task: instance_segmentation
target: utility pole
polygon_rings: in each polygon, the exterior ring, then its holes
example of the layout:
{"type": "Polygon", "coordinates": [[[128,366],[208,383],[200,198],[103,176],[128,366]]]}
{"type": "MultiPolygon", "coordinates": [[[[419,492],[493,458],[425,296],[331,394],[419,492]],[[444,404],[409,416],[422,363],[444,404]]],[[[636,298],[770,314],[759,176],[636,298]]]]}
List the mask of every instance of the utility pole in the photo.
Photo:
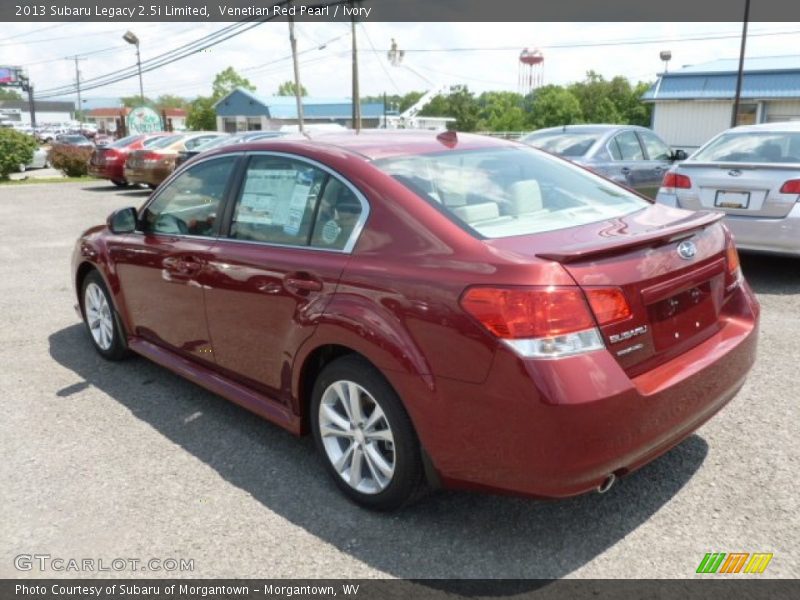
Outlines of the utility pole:
{"type": "Polygon", "coordinates": [[[80,86],[81,82],[80,78],[81,76],[79,68],[79,61],[85,61],[87,58],[81,58],[77,55],[69,58],[74,59],[75,67],[76,78],[77,98],[77,107],[76,116],[78,121],[82,124],[83,118],[82,103],[80,86]]]}
{"type": "Polygon", "coordinates": [[[27,75],[20,75],[19,80],[21,84],[22,90],[28,93],[29,109],[32,129],[35,130],[36,126],[36,120],[34,98],[34,88],[27,75]]]}
{"type": "Polygon", "coordinates": [[[740,52],[736,89],[733,108],[733,112],[731,120],[731,128],[737,125],[740,100],[743,77],[744,60],[749,17],[750,0],[745,0],[745,10],[740,52]]]}
{"type": "Polygon", "coordinates": [[[299,72],[299,67],[297,57],[297,52],[296,39],[294,31],[294,19],[290,14],[288,17],[290,40],[292,55],[294,75],[296,104],[297,108],[298,124],[299,133],[304,134],[304,117],[302,99],[302,90],[299,72]]]}
{"type": "MultiPolygon", "coordinates": [[[[359,86],[358,63],[356,31],[355,10],[353,11],[351,21],[352,49],[352,120],[354,129],[358,133],[361,129],[361,111],[359,86]]],[[[351,7],[355,9],[356,2],[352,0],[351,7]]]]}

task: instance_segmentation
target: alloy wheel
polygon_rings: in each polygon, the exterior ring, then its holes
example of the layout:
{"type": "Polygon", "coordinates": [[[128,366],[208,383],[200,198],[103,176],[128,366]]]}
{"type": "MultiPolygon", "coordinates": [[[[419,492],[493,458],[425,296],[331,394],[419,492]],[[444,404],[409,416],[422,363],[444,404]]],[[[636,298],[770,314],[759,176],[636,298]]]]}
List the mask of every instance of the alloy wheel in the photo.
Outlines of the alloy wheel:
{"type": "Polygon", "coordinates": [[[318,421],[320,434],[327,457],[336,472],[352,489],[365,494],[376,494],[382,492],[392,481],[396,464],[394,437],[391,427],[381,406],[365,388],[352,381],[340,380],[330,384],[323,393],[319,407],[318,421]]]}
{"type": "Polygon", "coordinates": [[[86,315],[86,319],[92,336],[96,344],[103,350],[109,350],[113,344],[114,338],[114,326],[111,308],[104,292],[97,284],[92,282],[87,285],[85,291],[84,303],[86,315]]]}

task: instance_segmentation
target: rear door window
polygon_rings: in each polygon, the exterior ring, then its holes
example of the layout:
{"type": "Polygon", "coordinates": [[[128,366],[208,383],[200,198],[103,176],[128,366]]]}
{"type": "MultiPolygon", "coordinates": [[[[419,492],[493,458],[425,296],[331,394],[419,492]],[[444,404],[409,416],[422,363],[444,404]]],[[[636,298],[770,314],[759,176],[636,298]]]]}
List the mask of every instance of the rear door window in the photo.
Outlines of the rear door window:
{"type": "Polygon", "coordinates": [[[662,161],[669,160],[671,152],[669,147],[660,139],[655,135],[651,133],[640,130],[639,135],[647,151],[648,156],[650,160],[655,160],[662,161]]]}
{"type": "Polygon", "coordinates": [[[633,131],[625,131],[615,136],[614,139],[618,148],[620,160],[629,161],[640,161],[645,159],[643,151],[637,136],[633,131]]]}

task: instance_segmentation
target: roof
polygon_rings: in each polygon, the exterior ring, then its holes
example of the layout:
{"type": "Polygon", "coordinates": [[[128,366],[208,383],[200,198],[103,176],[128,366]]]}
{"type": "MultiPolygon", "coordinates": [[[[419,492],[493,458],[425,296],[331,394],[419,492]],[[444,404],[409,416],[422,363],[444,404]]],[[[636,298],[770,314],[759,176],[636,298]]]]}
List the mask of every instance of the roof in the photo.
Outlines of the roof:
{"type": "Polygon", "coordinates": [[[623,124],[574,124],[572,125],[556,126],[537,130],[531,133],[548,133],[569,132],[602,133],[622,129],[634,129],[645,130],[646,128],[640,126],[623,124]]]}
{"type": "Polygon", "coordinates": [[[800,121],[788,121],[784,122],[780,122],[766,123],[753,125],[739,126],[730,130],[737,133],[776,132],[800,132],[800,121]]]}
{"type": "MultiPolygon", "coordinates": [[[[70,113],[74,111],[74,105],[72,102],[52,101],[34,100],[34,107],[36,111],[49,112],[65,112],[70,113]]],[[[25,112],[29,112],[29,104],[27,99],[23,100],[0,100],[0,108],[11,109],[19,109],[25,112]]]]}
{"type": "Polygon", "coordinates": [[[159,112],[163,112],[167,117],[184,117],[187,115],[187,111],[182,108],[164,108],[159,112]]]}
{"type": "Polygon", "coordinates": [[[308,147],[317,148],[325,146],[347,150],[361,155],[370,160],[408,155],[442,152],[449,150],[469,150],[487,148],[526,147],[518,143],[487,136],[450,132],[437,132],[426,130],[392,130],[370,129],[357,133],[353,130],[333,133],[326,132],[312,133],[306,138],[297,134],[270,140],[257,141],[249,144],[247,149],[274,149],[284,146],[289,150],[293,147],[308,147]]]}
{"type": "MultiPolygon", "coordinates": [[[[237,88],[214,104],[215,112],[220,116],[255,116],[260,115],[276,119],[298,119],[296,96],[274,96],[262,97],[242,88],[237,88]]],[[[351,98],[303,96],[302,101],[304,117],[311,119],[333,119],[350,118],[352,114],[352,102],[351,98]]],[[[382,103],[361,103],[362,118],[374,118],[383,115],[384,107],[382,103]]]]}
{"type": "MultiPolygon", "coordinates": [[[[686,66],[678,70],[660,74],[659,79],[641,98],[646,101],[689,99],[732,99],[735,93],[738,70],[738,59],[720,59],[706,63],[686,66]]],[[[745,58],[741,97],[747,99],[800,98],[800,55],[745,58]]]]}
{"type": "Polygon", "coordinates": [[[131,109],[129,108],[117,107],[119,108],[97,108],[93,109],[88,112],[88,116],[96,118],[105,117],[118,117],[122,114],[127,115],[131,109]]]}

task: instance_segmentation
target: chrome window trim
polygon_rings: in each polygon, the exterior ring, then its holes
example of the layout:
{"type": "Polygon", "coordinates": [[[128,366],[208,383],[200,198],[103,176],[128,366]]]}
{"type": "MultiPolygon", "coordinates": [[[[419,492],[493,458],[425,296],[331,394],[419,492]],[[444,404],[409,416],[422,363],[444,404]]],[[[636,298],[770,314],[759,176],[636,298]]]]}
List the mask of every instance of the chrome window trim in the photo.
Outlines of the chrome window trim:
{"type": "MultiPolygon", "coordinates": [[[[275,151],[258,151],[246,152],[239,151],[217,154],[195,161],[173,172],[154,193],[142,207],[141,213],[147,210],[160,196],[169,184],[181,174],[189,169],[209,161],[232,157],[240,157],[245,155],[249,157],[262,155],[293,159],[309,164],[335,177],[349,189],[358,199],[362,208],[362,212],[352,231],[349,239],[342,249],[320,247],[312,245],[293,245],[251,240],[242,240],[226,236],[197,236],[186,234],[176,234],[156,232],[144,232],[136,231],[132,234],[161,236],[174,238],[221,241],[280,248],[298,249],[343,254],[351,254],[365,226],[370,213],[370,205],[363,193],[342,175],[333,169],[313,159],[290,153],[275,151]]],[[[238,197],[232,200],[235,204],[239,201],[238,197]]]]}
{"type": "MultiPolygon", "coordinates": [[[[221,236],[217,239],[228,241],[286,248],[303,249],[345,254],[351,254],[364,228],[370,213],[370,205],[364,194],[342,175],[333,169],[313,159],[291,153],[276,151],[252,151],[247,153],[248,157],[261,156],[272,156],[294,160],[306,163],[327,173],[341,182],[354,194],[361,204],[362,211],[343,249],[327,248],[311,245],[293,245],[251,240],[238,240],[229,236],[225,237],[221,236]]],[[[239,198],[235,198],[234,205],[239,202],[239,198]]],[[[247,169],[243,175],[246,179],[247,169]]]]}

